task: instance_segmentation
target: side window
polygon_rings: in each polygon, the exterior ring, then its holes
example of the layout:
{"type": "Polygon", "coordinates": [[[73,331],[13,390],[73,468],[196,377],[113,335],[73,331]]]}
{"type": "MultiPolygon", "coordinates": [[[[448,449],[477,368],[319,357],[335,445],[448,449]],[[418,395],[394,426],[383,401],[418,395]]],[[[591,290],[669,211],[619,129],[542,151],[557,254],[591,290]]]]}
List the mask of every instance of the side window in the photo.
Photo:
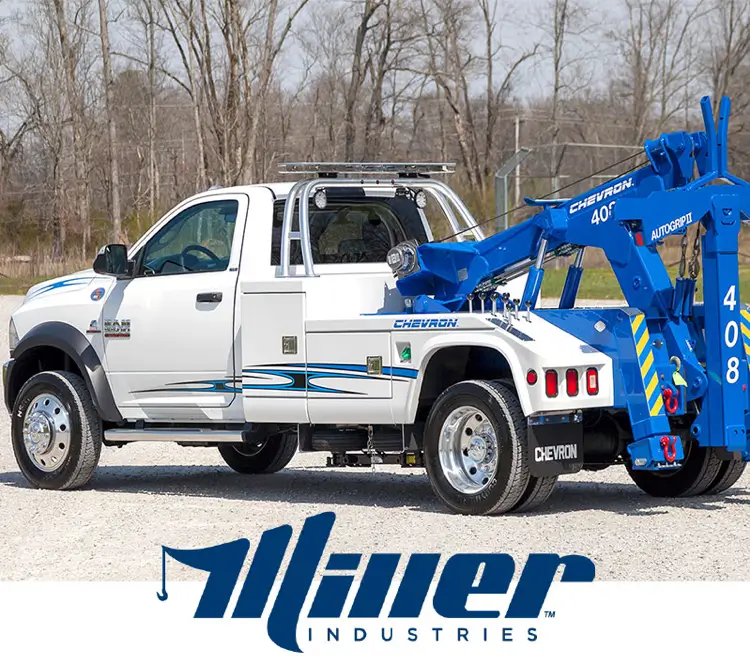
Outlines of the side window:
{"type": "MultiPolygon", "coordinates": [[[[309,231],[314,264],[359,263],[373,263],[384,262],[389,249],[408,238],[404,226],[393,208],[385,202],[377,200],[333,200],[329,199],[328,205],[323,211],[310,206],[309,231]]],[[[281,233],[284,201],[278,201],[275,209],[271,261],[271,265],[278,265],[280,261],[281,233]]],[[[301,264],[300,242],[291,242],[290,265],[301,264]]],[[[294,231],[298,228],[298,210],[296,205],[294,231]]]]}
{"type": "Polygon", "coordinates": [[[223,271],[228,268],[238,211],[238,203],[235,199],[226,201],[213,201],[199,204],[182,211],[165,225],[145,246],[140,264],[140,274],[147,276],[182,273],[223,271]]]}

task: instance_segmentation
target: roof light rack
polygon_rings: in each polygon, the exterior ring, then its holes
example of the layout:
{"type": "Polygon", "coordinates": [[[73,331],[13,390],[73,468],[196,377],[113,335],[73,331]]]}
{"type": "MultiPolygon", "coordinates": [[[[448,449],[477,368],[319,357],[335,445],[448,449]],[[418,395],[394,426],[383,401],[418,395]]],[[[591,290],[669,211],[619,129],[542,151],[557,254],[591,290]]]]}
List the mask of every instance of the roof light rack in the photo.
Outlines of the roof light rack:
{"type": "Polygon", "coordinates": [[[313,173],[322,178],[336,178],[340,174],[386,174],[397,175],[402,178],[415,177],[426,177],[437,174],[449,174],[455,172],[455,163],[443,163],[439,162],[423,163],[360,163],[338,162],[289,162],[279,164],[279,173],[313,173]]]}

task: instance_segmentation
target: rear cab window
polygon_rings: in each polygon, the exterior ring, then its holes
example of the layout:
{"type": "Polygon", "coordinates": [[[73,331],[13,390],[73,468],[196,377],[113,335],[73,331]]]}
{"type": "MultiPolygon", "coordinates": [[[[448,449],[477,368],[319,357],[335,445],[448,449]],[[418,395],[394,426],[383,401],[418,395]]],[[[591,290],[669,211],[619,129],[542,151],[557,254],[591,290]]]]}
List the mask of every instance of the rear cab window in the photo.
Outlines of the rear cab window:
{"type": "MultiPolygon", "coordinates": [[[[313,260],[315,264],[379,263],[386,261],[386,255],[393,246],[408,239],[416,239],[420,244],[429,241],[420,210],[412,200],[395,196],[385,197],[365,195],[363,190],[355,188],[340,189],[328,188],[327,206],[321,210],[311,201],[309,208],[309,233],[313,260]]],[[[285,200],[279,200],[274,203],[274,211],[271,256],[271,264],[275,266],[280,264],[282,233],[285,200]]],[[[290,265],[302,265],[300,243],[295,241],[290,244],[290,265]]],[[[299,203],[295,205],[292,230],[296,232],[299,228],[299,203]]]]}

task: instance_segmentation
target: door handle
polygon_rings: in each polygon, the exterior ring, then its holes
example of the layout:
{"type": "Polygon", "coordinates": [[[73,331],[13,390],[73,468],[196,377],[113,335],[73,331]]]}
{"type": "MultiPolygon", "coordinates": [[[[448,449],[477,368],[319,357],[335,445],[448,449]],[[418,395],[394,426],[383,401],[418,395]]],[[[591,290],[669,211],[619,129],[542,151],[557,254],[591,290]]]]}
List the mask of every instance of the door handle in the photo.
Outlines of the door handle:
{"type": "Polygon", "coordinates": [[[209,292],[207,293],[199,293],[196,298],[197,303],[218,303],[222,301],[223,294],[220,292],[209,292]]]}

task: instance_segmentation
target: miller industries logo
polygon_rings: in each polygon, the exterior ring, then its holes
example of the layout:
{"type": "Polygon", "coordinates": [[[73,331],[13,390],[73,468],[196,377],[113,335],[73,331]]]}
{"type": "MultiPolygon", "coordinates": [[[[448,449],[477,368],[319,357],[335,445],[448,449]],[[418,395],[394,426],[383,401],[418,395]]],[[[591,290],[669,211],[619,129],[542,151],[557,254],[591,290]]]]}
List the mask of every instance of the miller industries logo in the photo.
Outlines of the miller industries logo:
{"type": "MultiPolygon", "coordinates": [[[[355,584],[355,573],[359,570],[363,555],[358,553],[329,553],[323,569],[321,565],[335,520],[335,513],[327,512],[306,519],[285,570],[281,567],[293,535],[290,524],[265,531],[259,540],[232,612],[231,618],[261,619],[279,578],[278,591],[267,614],[267,634],[275,644],[289,651],[302,652],[297,639],[297,627],[317,574],[323,573],[305,617],[312,619],[382,619],[419,619],[429,598],[435,613],[443,618],[461,621],[457,640],[468,640],[469,620],[538,619],[559,566],[563,566],[561,582],[592,582],[595,575],[595,564],[586,556],[545,553],[530,554],[521,572],[504,614],[495,609],[468,609],[473,595],[507,595],[517,569],[513,557],[502,553],[459,553],[447,558],[431,593],[441,559],[439,553],[413,553],[405,557],[405,566],[400,581],[394,578],[402,555],[397,553],[372,553],[355,584]]],[[[162,592],[157,594],[160,600],[166,600],[166,557],[209,573],[194,618],[224,618],[250,549],[250,541],[243,538],[212,547],[199,549],[178,549],[162,546],[162,592]]],[[[354,629],[354,641],[363,641],[367,635],[366,629],[359,626],[354,629]]],[[[406,627],[409,642],[418,640],[418,627],[406,627]]],[[[525,632],[526,641],[537,641],[536,629],[532,627],[525,632]]],[[[505,635],[513,629],[503,627],[503,640],[508,640],[505,635]]],[[[314,631],[308,627],[307,638],[312,641],[314,631]]],[[[441,628],[430,628],[437,634],[441,628]]],[[[487,628],[482,633],[487,641],[487,628]]]]}

